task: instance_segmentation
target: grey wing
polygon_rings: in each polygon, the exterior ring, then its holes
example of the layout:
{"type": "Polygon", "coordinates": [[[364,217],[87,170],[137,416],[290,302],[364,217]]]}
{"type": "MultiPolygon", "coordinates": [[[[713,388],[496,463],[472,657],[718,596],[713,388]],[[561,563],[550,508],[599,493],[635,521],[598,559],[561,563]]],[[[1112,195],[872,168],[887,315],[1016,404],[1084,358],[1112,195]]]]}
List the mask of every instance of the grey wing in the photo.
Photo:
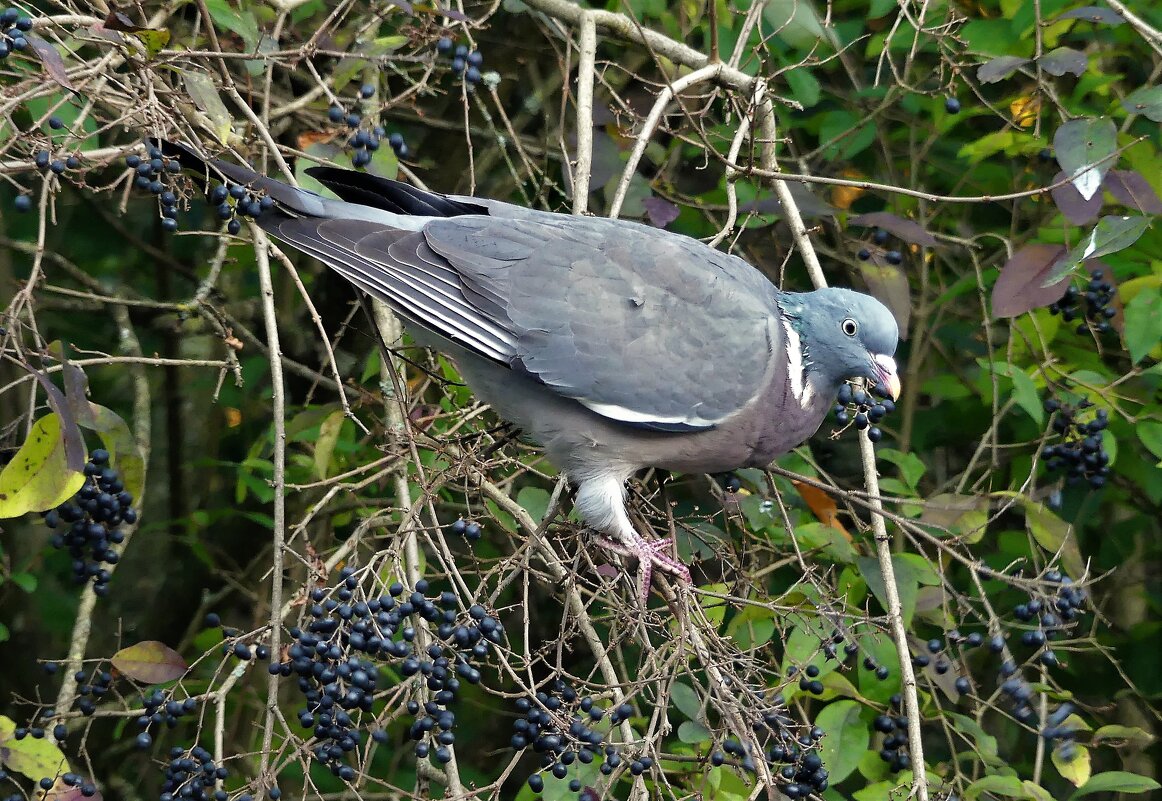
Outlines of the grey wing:
{"type": "Polygon", "coordinates": [[[504,310],[507,328],[517,337],[516,356],[521,367],[558,392],[611,419],[660,430],[708,429],[741,410],[771,378],[770,370],[785,369],[782,328],[778,323],[774,287],[749,264],[684,237],[630,222],[542,214],[519,220],[490,217],[457,217],[431,221],[422,231],[429,246],[461,275],[469,292],[493,301],[504,310]]]}
{"type": "Polygon", "coordinates": [[[784,369],[783,332],[776,318],[774,287],[748,264],[683,237],[630,222],[534,213],[524,220],[471,215],[432,220],[417,234],[359,220],[285,219],[271,233],[319,258],[408,319],[513,369],[524,371],[560,395],[574,399],[607,418],[650,429],[675,431],[709,429],[744,408],[771,379],[770,370],[784,369]]]}

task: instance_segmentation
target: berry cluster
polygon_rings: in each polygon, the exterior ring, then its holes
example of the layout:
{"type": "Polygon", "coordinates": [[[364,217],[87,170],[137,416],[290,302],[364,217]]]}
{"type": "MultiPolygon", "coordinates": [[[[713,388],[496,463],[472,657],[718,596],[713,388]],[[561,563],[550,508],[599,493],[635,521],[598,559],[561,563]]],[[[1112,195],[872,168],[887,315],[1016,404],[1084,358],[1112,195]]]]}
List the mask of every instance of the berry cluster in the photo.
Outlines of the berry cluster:
{"type": "Polygon", "coordinates": [[[137,737],[135,743],[137,747],[144,750],[152,746],[153,740],[147,729],[152,725],[164,725],[168,728],[175,728],[182,717],[196,712],[198,707],[196,699],[188,697],[181,701],[174,699],[168,699],[162,690],[155,690],[142,698],[144,713],[137,718],[137,724],[142,731],[137,737]]]}
{"type": "Polygon", "coordinates": [[[450,528],[451,532],[456,535],[465,537],[468,541],[473,542],[478,541],[482,535],[482,528],[480,524],[476,522],[468,522],[461,518],[452,524],[450,528]]]}
{"type": "MultiPolygon", "coordinates": [[[[600,771],[607,776],[624,763],[615,745],[606,745],[603,750],[604,734],[590,726],[604,719],[609,710],[601,707],[592,697],[580,697],[576,690],[557,678],[551,686],[551,691],[541,690],[533,696],[516,700],[516,707],[521,716],[514,721],[510,745],[518,751],[531,746],[541,757],[541,768],[564,780],[573,762],[589,764],[603,754],[600,771]]],[[[608,718],[613,726],[634,715],[633,707],[626,702],[611,711],[608,718]]],[[[639,775],[652,766],[652,758],[644,756],[630,761],[629,768],[632,775],[639,775]]],[[[529,776],[528,784],[535,793],[544,790],[544,781],[540,772],[529,776]]],[[[581,780],[574,778],[568,788],[574,792],[582,792],[581,780]]]]}
{"type": "MultiPolygon", "coordinates": [[[[287,652],[289,662],[271,662],[270,673],[298,677],[298,687],[306,703],[298,714],[299,725],[313,730],[316,741],[312,754],[342,780],[352,781],[357,773],[344,759],[360,742],[357,717],[371,710],[380,675],[374,658],[396,660],[398,672],[406,678],[420,675],[431,697],[425,704],[410,700],[408,709],[415,719],[411,729],[417,757],[429,757],[438,764],[450,761],[455,715],[452,708],[462,681],[478,684],[482,674],[471,662],[485,659],[490,644],[503,641],[503,625],[477,604],[468,609],[468,620],[461,623],[455,593],[443,592],[433,600],[427,597],[428,581],[420,579],[409,596],[400,582],[393,583],[385,596],[363,600],[355,598],[360,582],[352,568],[344,568],[337,589],[315,588],[310,592],[309,624],[290,630],[293,641],[287,652]],[[437,641],[419,653],[415,644],[417,633],[412,619],[417,616],[436,625],[437,641]]],[[[387,733],[377,729],[370,735],[378,742],[387,742],[387,733]]]]}
{"type": "Polygon", "coordinates": [[[74,674],[74,679],[77,684],[77,698],[74,706],[85,716],[90,716],[95,713],[98,700],[105,696],[110,691],[113,681],[113,676],[110,671],[98,670],[91,677],[83,671],[79,671],[74,674]]]}
{"type": "Polygon", "coordinates": [[[0,11],[0,61],[8,57],[11,53],[25,50],[29,45],[26,34],[32,30],[33,24],[31,17],[23,15],[17,8],[7,8],[0,11]]]}
{"type": "Polygon", "coordinates": [[[890,697],[891,711],[897,714],[881,714],[872,721],[874,730],[885,735],[881,743],[879,754],[882,761],[886,762],[893,773],[911,769],[910,755],[905,750],[908,744],[908,732],[909,722],[906,716],[899,714],[902,707],[902,698],[898,693],[890,697]]]}
{"type": "Polygon", "coordinates": [[[178,798],[184,801],[227,801],[229,794],[221,785],[229,776],[226,766],[215,763],[210,752],[200,746],[195,746],[188,752],[180,746],[176,746],[170,750],[170,759],[165,768],[165,781],[158,801],[173,801],[178,798]]]}
{"type": "Polygon", "coordinates": [[[125,157],[125,165],[134,170],[134,187],[141,189],[145,189],[160,198],[163,230],[170,232],[177,231],[178,203],[176,194],[167,188],[163,179],[168,174],[177,174],[181,172],[181,165],[177,160],[165,157],[157,147],[150,145],[145,160],[136,154],[130,154],[125,157]]]}
{"type": "MultiPolygon", "coordinates": [[[[902,252],[897,249],[891,249],[884,251],[883,248],[888,242],[890,237],[888,233],[882,229],[876,228],[872,237],[873,242],[883,254],[884,259],[888,264],[895,265],[900,265],[903,260],[902,252]]],[[[857,257],[862,261],[866,261],[872,258],[872,252],[869,248],[863,247],[857,253],[857,257]]]]}
{"type": "Polygon", "coordinates": [[[1043,738],[1050,741],[1059,741],[1059,755],[1067,761],[1071,760],[1075,752],[1073,740],[1077,729],[1063,725],[1067,719],[1077,708],[1069,702],[1063,702],[1046,717],[1046,725],[1040,733],[1043,738]]]}
{"type": "Polygon", "coordinates": [[[131,506],[134,497],[126,490],[116,470],[109,466],[110,453],[103,449],[94,449],[84,469],[85,482],[75,496],[68,502],[43,514],[45,525],[54,530],[63,524],[71,524],[67,531],[54,532],[49,541],[57,549],[67,549],[73,560],[74,579],[79,583],[94,581],[94,592],[99,596],[107,595],[110,573],[101,565],[118,563],[119,553],[112,547],[124,541],[124,533],[117,527],[124,523],[132,525],[137,521],[137,513],[131,506]]]}
{"type": "MultiPolygon", "coordinates": [[[[346,112],[339,104],[329,107],[328,118],[334,124],[344,124],[352,131],[347,143],[353,150],[352,165],[357,168],[371,163],[373,153],[379,149],[382,139],[386,136],[389,144],[396,156],[401,159],[407,158],[410,153],[402,134],[394,131],[389,137],[383,126],[377,125],[369,130],[363,129],[364,117],[357,112],[346,112]]],[[[364,100],[373,96],[375,89],[371,84],[364,84],[360,93],[364,100]]]]}
{"type": "MultiPolygon", "coordinates": [[[[753,726],[757,734],[768,728],[779,739],[779,743],[767,747],[763,758],[772,768],[781,793],[791,799],[804,798],[825,791],[829,785],[829,774],[815,748],[826,733],[818,726],[797,737],[791,737],[785,727],[789,722],[788,718],[776,710],[769,708],[753,726]]],[[[748,749],[732,738],[723,743],[721,750],[712,750],[709,759],[711,765],[719,766],[725,763],[727,756],[736,758],[739,767],[753,774],[756,770],[754,761],[748,749]]]]}
{"type": "Polygon", "coordinates": [[[465,44],[456,45],[450,37],[444,36],[437,41],[436,50],[438,55],[444,57],[451,57],[451,69],[457,75],[462,74],[465,82],[471,85],[479,84],[482,79],[481,67],[483,63],[483,55],[477,50],[469,51],[465,44]]]}
{"type": "MultiPolygon", "coordinates": [[[[1044,580],[1058,587],[1052,596],[1033,597],[1013,608],[1014,617],[1023,624],[1034,624],[1023,631],[1019,639],[1022,645],[1036,650],[1038,660],[1044,667],[1055,667],[1060,664],[1056,653],[1047,646],[1049,642],[1065,633],[1068,626],[1081,614],[1087,595],[1084,589],[1076,585],[1069,577],[1055,569],[1045,572],[1044,580]]],[[[1017,664],[1010,658],[1001,663],[998,679],[1001,691],[1012,703],[1012,714],[1020,722],[1027,723],[1033,720],[1037,714],[1033,704],[1035,690],[1021,677],[1017,664]]],[[[988,647],[992,653],[1001,654],[1005,647],[1005,638],[999,633],[989,639],[988,647]]]]}
{"type": "Polygon", "coordinates": [[[882,430],[876,425],[888,414],[896,410],[893,401],[883,396],[881,388],[873,386],[870,393],[849,383],[845,383],[840,387],[837,397],[837,404],[834,410],[835,421],[838,425],[846,426],[853,422],[859,430],[867,429],[867,435],[872,442],[879,442],[883,436],[882,430]]]}
{"type": "Polygon", "coordinates": [[[1051,427],[1061,438],[1058,443],[1044,447],[1041,454],[1049,472],[1064,471],[1066,485],[1075,486],[1086,480],[1092,489],[1099,489],[1106,484],[1110,471],[1108,455],[1105,451],[1101,432],[1107,428],[1109,423],[1108,414],[1104,409],[1096,409],[1091,418],[1086,411],[1095,405],[1090,401],[1083,399],[1075,406],[1063,403],[1053,398],[1047,398],[1043,405],[1046,412],[1053,415],[1051,427]]]}
{"type": "Polygon", "coordinates": [[[1112,330],[1109,320],[1117,314],[1116,308],[1110,305],[1114,295],[1113,286],[1105,280],[1103,270],[1097,269],[1092,271],[1090,279],[1083,294],[1075,285],[1071,284],[1061,299],[1048,307],[1051,314],[1060,314],[1064,322],[1071,322],[1080,317],[1081,321],[1076,328],[1077,333],[1084,334],[1092,330],[1104,335],[1112,330]],[[1080,307],[1080,302],[1083,298],[1085,302],[1084,311],[1080,307]]]}
{"type": "Polygon", "coordinates": [[[214,186],[209,193],[209,201],[215,208],[215,212],[219,219],[227,222],[227,232],[233,236],[241,231],[241,217],[250,217],[256,220],[266,211],[274,206],[274,199],[264,194],[252,193],[246,186],[239,184],[223,185],[214,186]]]}
{"type": "MultiPolygon", "coordinates": [[[[952,669],[952,664],[946,655],[947,645],[956,645],[965,650],[982,646],[985,637],[979,632],[972,632],[966,636],[961,634],[958,630],[953,630],[946,634],[947,644],[943,638],[934,638],[927,641],[925,652],[913,655],[912,662],[915,667],[922,669],[931,665],[938,675],[944,675],[952,669]]],[[[959,676],[954,683],[955,689],[962,695],[968,694],[972,689],[971,681],[965,676],[959,676]]]]}
{"type": "Polygon", "coordinates": [[[64,159],[53,159],[51,153],[45,149],[40,149],[34,153],[33,161],[36,167],[42,170],[46,169],[57,175],[63,174],[66,170],[79,168],[81,164],[79,157],[75,155],[71,155],[64,159]]]}
{"type": "MultiPolygon", "coordinates": [[[[75,792],[84,798],[91,798],[97,795],[96,786],[85,780],[78,774],[71,772],[66,772],[59,776],[60,783],[69,788],[75,788],[75,792]]],[[[38,793],[33,797],[42,798],[57,785],[57,780],[52,777],[43,777],[37,783],[38,793]]],[[[21,793],[15,793],[4,797],[2,801],[26,801],[26,796],[21,793]]],[[[50,797],[76,797],[71,793],[62,793],[58,791],[50,797]]],[[[0,781],[7,779],[8,775],[4,770],[0,768],[0,781]]]]}

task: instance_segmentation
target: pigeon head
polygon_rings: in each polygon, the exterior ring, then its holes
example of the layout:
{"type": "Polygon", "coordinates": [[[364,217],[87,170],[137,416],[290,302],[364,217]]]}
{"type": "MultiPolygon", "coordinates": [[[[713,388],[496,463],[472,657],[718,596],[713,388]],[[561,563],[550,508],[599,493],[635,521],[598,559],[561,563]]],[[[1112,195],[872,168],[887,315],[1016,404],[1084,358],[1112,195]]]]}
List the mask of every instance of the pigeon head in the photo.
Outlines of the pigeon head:
{"type": "Polygon", "coordinates": [[[900,383],[894,358],[898,340],[898,327],[893,315],[883,304],[871,296],[843,288],[824,288],[813,292],[786,294],[781,305],[799,339],[805,373],[817,390],[832,396],[844,380],[860,377],[871,380],[894,399],[900,394],[900,383]]]}

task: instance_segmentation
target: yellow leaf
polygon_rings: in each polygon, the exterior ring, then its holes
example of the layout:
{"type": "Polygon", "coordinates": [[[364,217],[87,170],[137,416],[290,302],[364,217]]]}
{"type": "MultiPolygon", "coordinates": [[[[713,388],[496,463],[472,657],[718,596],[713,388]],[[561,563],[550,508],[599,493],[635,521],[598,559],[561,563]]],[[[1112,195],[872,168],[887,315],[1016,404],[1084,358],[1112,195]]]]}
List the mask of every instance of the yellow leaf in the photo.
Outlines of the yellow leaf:
{"type": "Polygon", "coordinates": [[[18,452],[0,474],[0,519],[18,517],[30,511],[46,511],[63,503],[80,489],[85,479],[83,473],[69,470],[67,466],[64,441],[61,435],[60,418],[55,414],[50,414],[34,422],[32,430],[18,452]]]}
{"type": "Polygon", "coordinates": [[[1085,747],[1072,742],[1065,741],[1055,746],[1052,752],[1052,760],[1059,773],[1078,788],[1089,780],[1091,773],[1091,760],[1089,750],[1085,747]]]}
{"type": "Polygon", "coordinates": [[[1035,123],[1041,107],[1041,101],[1040,96],[1024,96],[1013,100],[1010,104],[1010,112],[1013,118],[1013,122],[1019,127],[1024,128],[1030,127],[1035,123]]]}
{"type": "Polygon", "coordinates": [[[154,58],[169,43],[170,37],[170,32],[165,29],[154,29],[142,28],[137,30],[132,31],[132,35],[138,38],[146,49],[148,54],[149,58],[154,58]]]}
{"type": "Polygon", "coordinates": [[[0,752],[3,756],[3,767],[36,781],[45,776],[55,776],[68,770],[68,764],[64,755],[54,742],[46,737],[37,739],[27,736],[19,740],[15,739],[14,733],[16,728],[15,722],[0,714],[0,752]]]}
{"type": "MultiPolygon", "coordinates": [[[[841,209],[849,209],[854,202],[864,194],[865,190],[861,187],[849,186],[836,186],[832,192],[832,204],[841,209]]],[[[857,170],[849,169],[843,171],[842,177],[852,180],[864,180],[865,176],[857,170]]]]}

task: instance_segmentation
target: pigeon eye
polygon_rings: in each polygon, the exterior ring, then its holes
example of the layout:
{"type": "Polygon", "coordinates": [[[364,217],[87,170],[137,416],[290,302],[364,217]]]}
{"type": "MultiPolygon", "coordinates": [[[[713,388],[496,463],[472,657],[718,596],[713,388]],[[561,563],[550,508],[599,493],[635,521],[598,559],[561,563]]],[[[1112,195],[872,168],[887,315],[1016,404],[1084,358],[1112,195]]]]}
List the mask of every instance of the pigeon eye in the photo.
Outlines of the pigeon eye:
{"type": "Polygon", "coordinates": [[[858,330],[858,324],[854,319],[849,318],[842,320],[841,329],[844,334],[850,337],[854,337],[858,330]]]}

